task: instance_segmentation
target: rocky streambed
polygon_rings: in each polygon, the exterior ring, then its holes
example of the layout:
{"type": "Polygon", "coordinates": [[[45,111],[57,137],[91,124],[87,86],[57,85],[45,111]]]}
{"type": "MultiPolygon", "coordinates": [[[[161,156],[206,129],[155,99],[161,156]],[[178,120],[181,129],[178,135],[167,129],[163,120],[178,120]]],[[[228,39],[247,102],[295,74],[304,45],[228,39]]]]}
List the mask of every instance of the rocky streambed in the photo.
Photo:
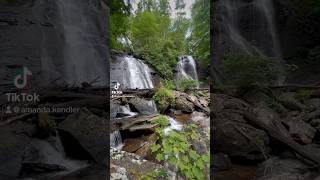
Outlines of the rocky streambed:
{"type": "Polygon", "coordinates": [[[286,87],[278,89],[274,89],[267,91],[250,93],[240,96],[233,93],[225,93],[221,92],[212,94],[213,101],[212,106],[212,116],[214,129],[215,141],[211,158],[215,177],[216,180],[240,179],[257,180],[278,180],[283,179],[302,180],[314,180],[319,179],[320,175],[319,165],[320,149],[319,122],[320,102],[319,89],[315,89],[291,88],[286,87]]]}
{"type": "MultiPolygon", "coordinates": [[[[112,132],[110,138],[111,150],[111,179],[137,179],[145,178],[144,176],[149,173],[164,171],[168,175],[165,177],[152,177],[156,179],[184,179],[175,167],[163,161],[157,161],[155,157],[157,155],[151,151],[153,145],[157,144],[160,140],[155,130],[159,127],[157,119],[164,116],[168,119],[169,124],[164,130],[172,130],[178,132],[183,130],[184,125],[192,123],[197,124],[201,131],[209,133],[210,129],[209,106],[210,100],[208,91],[200,92],[201,96],[197,96],[178,91],[174,91],[175,103],[170,106],[160,115],[150,93],[141,94],[137,96],[126,96],[126,98],[116,98],[111,101],[111,115],[112,113],[111,126],[112,132]]],[[[193,148],[202,153],[209,153],[209,138],[204,138],[193,143],[193,148]]]]}

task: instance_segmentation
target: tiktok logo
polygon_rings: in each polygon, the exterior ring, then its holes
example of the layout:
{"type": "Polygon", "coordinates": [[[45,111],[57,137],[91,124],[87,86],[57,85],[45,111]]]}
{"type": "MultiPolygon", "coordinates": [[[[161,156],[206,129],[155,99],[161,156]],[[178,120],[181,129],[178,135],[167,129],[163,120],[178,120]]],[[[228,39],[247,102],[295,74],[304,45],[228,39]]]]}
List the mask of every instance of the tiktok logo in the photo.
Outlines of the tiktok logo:
{"type": "Polygon", "coordinates": [[[14,81],[14,85],[19,89],[23,89],[27,87],[28,83],[28,77],[32,75],[32,73],[28,68],[24,66],[22,69],[22,72],[19,74],[15,76],[14,81]]]}
{"type": "Polygon", "coordinates": [[[117,90],[119,89],[120,85],[121,84],[117,82],[114,86],[114,89],[117,90]]]}

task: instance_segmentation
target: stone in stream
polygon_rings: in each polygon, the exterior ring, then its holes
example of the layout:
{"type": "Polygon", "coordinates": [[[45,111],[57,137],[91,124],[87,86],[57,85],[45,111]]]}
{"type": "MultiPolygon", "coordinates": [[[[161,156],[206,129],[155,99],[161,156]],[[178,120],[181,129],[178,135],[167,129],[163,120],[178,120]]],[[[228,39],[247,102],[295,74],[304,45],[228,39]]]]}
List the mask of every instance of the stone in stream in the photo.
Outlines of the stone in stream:
{"type": "Polygon", "coordinates": [[[157,110],[155,102],[152,100],[148,100],[136,97],[129,99],[129,104],[132,104],[137,111],[142,115],[151,115],[159,113],[157,111],[157,110]]]}
{"type": "MultiPolygon", "coordinates": [[[[107,157],[107,151],[105,151],[105,148],[107,140],[107,131],[106,126],[107,128],[107,123],[106,119],[101,118],[93,114],[87,109],[83,107],[80,112],[69,115],[64,121],[59,124],[58,128],[62,133],[59,134],[62,136],[62,143],[67,146],[69,142],[66,142],[72,137],[78,142],[83,149],[90,154],[91,157],[97,162],[101,164],[106,164],[105,157],[107,157]],[[66,139],[64,142],[64,134],[66,139]]],[[[71,148],[77,148],[75,147],[68,147],[71,148]]]]}

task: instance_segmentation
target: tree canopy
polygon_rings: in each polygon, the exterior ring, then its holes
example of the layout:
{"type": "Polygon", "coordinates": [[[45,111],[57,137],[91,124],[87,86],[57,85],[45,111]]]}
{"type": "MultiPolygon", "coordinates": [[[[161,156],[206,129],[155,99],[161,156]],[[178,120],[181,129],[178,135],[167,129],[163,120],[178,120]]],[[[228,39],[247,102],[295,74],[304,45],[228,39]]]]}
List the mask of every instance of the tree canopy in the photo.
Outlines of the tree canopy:
{"type": "Polygon", "coordinates": [[[173,10],[170,5],[170,0],[140,0],[135,10],[133,10],[131,5],[118,0],[112,0],[114,4],[111,9],[111,30],[112,40],[111,45],[113,49],[131,51],[138,56],[142,58],[148,63],[153,66],[158,73],[164,78],[171,79],[179,56],[188,54],[193,56],[197,59],[204,62],[209,62],[209,24],[210,4],[209,0],[196,0],[192,10],[192,18],[188,19],[185,15],[185,4],[184,0],[176,0],[174,10],[178,16],[172,17],[173,10]],[[123,40],[128,40],[130,45],[123,43],[123,40]]]}

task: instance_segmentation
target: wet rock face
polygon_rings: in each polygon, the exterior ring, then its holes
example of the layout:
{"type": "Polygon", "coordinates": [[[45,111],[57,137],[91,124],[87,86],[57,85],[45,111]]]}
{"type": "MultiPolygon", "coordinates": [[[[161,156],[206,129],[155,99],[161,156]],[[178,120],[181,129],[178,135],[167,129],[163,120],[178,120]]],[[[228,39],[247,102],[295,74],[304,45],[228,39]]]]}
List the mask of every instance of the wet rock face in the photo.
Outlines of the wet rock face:
{"type": "MultiPolygon", "coordinates": [[[[74,7],[80,9],[70,9],[70,11],[75,13],[74,21],[82,17],[86,17],[85,21],[90,25],[90,31],[79,25],[70,22],[70,24],[82,31],[79,36],[81,40],[85,34],[87,42],[77,39],[71,41],[65,30],[65,26],[68,22],[63,22],[60,5],[61,1],[51,0],[5,0],[0,2],[0,42],[1,60],[0,65],[1,69],[0,74],[0,83],[11,83],[14,74],[19,70],[21,66],[27,66],[33,73],[31,85],[46,84],[48,80],[62,76],[67,80],[66,69],[66,62],[70,62],[74,60],[70,56],[72,49],[85,52],[87,54],[81,59],[91,63],[91,67],[95,64],[107,67],[108,46],[107,45],[107,9],[102,0],[94,1],[90,1],[82,0],[78,1],[74,7]],[[70,49],[70,45],[78,46],[70,49]]],[[[87,75],[89,79],[93,80],[92,74],[78,67],[79,70],[83,70],[83,74],[87,75]]],[[[102,80],[107,77],[101,77],[102,80]]]]}
{"type": "Polygon", "coordinates": [[[136,97],[129,100],[129,104],[132,104],[136,110],[138,110],[139,113],[143,115],[151,115],[159,113],[157,111],[157,110],[155,102],[152,100],[147,100],[140,98],[136,97]]]}

